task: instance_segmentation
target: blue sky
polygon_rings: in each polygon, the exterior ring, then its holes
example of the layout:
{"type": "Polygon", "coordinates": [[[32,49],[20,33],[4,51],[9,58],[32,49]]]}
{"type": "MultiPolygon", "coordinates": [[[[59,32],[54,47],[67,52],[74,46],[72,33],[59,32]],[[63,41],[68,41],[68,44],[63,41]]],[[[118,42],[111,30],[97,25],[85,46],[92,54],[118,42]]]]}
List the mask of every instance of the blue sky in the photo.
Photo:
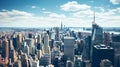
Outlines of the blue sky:
{"type": "Polygon", "coordinates": [[[120,0],[0,0],[0,27],[49,27],[60,26],[61,21],[64,25],[68,26],[79,27],[91,27],[91,24],[93,20],[93,10],[95,7],[96,15],[96,23],[104,27],[120,27],[120,0]]]}

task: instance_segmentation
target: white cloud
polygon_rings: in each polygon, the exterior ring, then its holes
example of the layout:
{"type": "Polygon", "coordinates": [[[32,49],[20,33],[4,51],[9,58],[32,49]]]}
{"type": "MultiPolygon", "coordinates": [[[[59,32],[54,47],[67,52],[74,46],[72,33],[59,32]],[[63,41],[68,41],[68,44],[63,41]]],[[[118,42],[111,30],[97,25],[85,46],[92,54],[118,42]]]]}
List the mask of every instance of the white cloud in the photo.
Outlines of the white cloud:
{"type": "Polygon", "coordinates": [[[44,11],[43,13],[50,17],[55,18],[65,18],[67,17],[63,14],[59,14],[48,11],[44,11]]]}
{"type": "MultiPolygon", "coordinates": [[[[8,11],[10,10],[0,11],[0,26],[1,26],[5,27],[3,26],[19,27],[49,27],[60,26],[61,21],[62,19],[63,24],[67,26],[71,26],[82,27],[82,26],[87,27],[91,27],[91,24],[93,20],[93,10],[89,9],[84,10],[79,11],[71,12],[67,14],[56,13],[48,11],[43,11],[43,14],[45,15],[41,16],[37,16],[31,13],[26,12],[24,11],[14,10],[8,11]]],[[[116,26],[120,27],[120,15],[117,14],[120,12],[120,8],[115,8],[117,9],[112,9],[105,11],[97,12],[96,10],[96,23],[97,23],[101,26],[108,26],[106,27],[112,26],[116,26]]]]}
{"type": "Polygon", "coordinates": [[[58,18],[64,18],[67,17],[63,14],[51,13],[50,12],[49,17],[58,18]]]}
{"type": "Polygon", "coordinates": [[[113,4],[120,4],[120,0],[111,0],[109,1],[113,4]]]}
{"type": "Polygon", "coordinates": [[[12,11],[6,10],[8,11],[1,11],[0,14],[0,24],[3,28],[4,26],[7,27],[5,26],[16,27],[48,27],[52,26],[50,27],[54,26],[58,26],[61,18],[64,18],[66,16],[64,14],[60,14],[60,15],[56,13],[52,13],[52,12],[48,14],[49,15],[45,17],[41,16],[36,16],[33,14],[27,12],[16,10],[10,10],[12,11]]]}
{"type": "Polygon", "coordinates": [[[42,12],[45,14],[49,14],[53,12],[47,11],[42,12]]]}
{"type": "Polygon", "coordinates": [[[33,9],[38,7],[36,6],[31,6],[32,9],[33,7],[33,9]]]}
{"type": "Polygon", "coordinates": [[[61,10],[68,11],[72,11],[85,10],[90,8],[91,7],[85,4],[78,4],[77,1],[70,1],[72,2],[67,2],[67,3],[60,6],[61,10]]]}
{"type": "Polygon", "coordinates": [[[43,8],[42,8],[43,11],[47,9],[43,8]]]}

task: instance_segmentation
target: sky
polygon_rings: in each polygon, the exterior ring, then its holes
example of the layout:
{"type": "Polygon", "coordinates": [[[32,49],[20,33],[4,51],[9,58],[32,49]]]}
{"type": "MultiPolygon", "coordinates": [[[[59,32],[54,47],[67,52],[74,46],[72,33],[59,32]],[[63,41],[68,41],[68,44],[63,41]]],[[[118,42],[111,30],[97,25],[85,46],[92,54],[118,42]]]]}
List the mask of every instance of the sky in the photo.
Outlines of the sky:
{"type": "Polygon", "coordinates": [[[91,27],[93,20],[93,15],[94,9],[95,11],[95,23],[103,27],[120,27],[120,0],[0,0],[0,27],[55,27],[60,26],[61,23],[67,27],[91,27]]]}

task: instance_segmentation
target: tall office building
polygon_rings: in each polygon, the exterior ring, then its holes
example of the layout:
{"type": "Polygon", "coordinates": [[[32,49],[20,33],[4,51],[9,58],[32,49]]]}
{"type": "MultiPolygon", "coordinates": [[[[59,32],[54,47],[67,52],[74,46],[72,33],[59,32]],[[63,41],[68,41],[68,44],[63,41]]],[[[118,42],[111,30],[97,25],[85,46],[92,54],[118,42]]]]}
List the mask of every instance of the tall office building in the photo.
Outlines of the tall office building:
{"type": "Polygon", "coordinates": [[[85,44],[83,45],[84,47],[83,48],[82,59],[85,60],[90,60],[90,53],[91,47],[90,49],[91,43],[91,36],[89,36],[85,38],[85,44]]]}
{"type": "Polygon", "coordinates": [[[33,38],[33,34],[31,33],[29,33],[28,36],[28,38],[33,38]]]}
{"type": "Polygon", "coordinates": [[[12,42],[13,40],[13,44],[15,51],[17,48],[17,38],[15,37],[13,37],[12,42]]]}
{"type": "Polygon", "coordinates": [[[108,46],[109,45],[111,40],[110,37],[110,33],[104,33],[104,44],[108,46]]]}
{"type": "Polygon", "coordinates": [[[28,60],[28,56],[26,54],[22,54],[21,57],[22,67],[29,67],[28,60]]]}
{"type": "Polygon", "coordinates": [[[92,39],[93,45],[100,44],[104,43],[103,42],[103,28],[96,24],[92,24],[92,39]]]}
{"type": "Polygon", "coordinates": [[[120,54],[116,55],[115,56],[115,67],[120,67],[120,54]]]}
{"type": "Polygon", "coordinates": [[[95,7],[94,10],[93,17],[92,30],[92,38],[93,44],[102,44],[103,42],[103,28],[96,24],[95,21],[95,7]]]}
{"type": "Polygon", "coordinates": [[[114,67],[114,49],[113,48],[109,46],[106,46],[103,44],[99,45],[94,45],[93,50],[92,63],[92,67],[100,67],[100,64],[101,60],[106,59],[110,60],[112,63],[113,67],[114,67]]]}
{"type": "Polygon", "coordinates": [[[51,55],[49,54],[43,54],[45,55],[41,56],[40,61],[40,65],[46,66],[51,64],[51,55]]]}
{"type": "Polygon", "coordinates": [[[39,67],[39,60],[32,60],[32,62],[31,67],[39,67]]]}
{"type": "Polygon", "coordinates": [[[7,57],[8,59],[9,54],[8,50],[9,52],[8,48],[9,50],[8,43],[7,39],[4,39],[2,43],[2,48],[3,46],[2,51],[2,57],[5,58],[7,57]]]}
{"type": "Polygon", "coordinates": [[[22,41],[23,38],[21,33],[20,32],[17,36],[17,46],[18,50],[20,47],[21,49],[22,41]]]}
{"type": "Polygon", "coordinates": [[[49,43],[49,37],[47,33],[45,33],[44,36],[44,41],[43,52],[49,54],[50,54],[50,50],[49,43]]]}
{"type": "MultiPolygon", "coordinates": [[[[95,23],[95,10],[94,10],[94,13],[93,12],[92,35],[91,35],[91,46],[90,46],[90,61],[92,62],[93,60],[92,60],[92,57],[93,57],[93,48],[94,48],[94,45],[99,45],[103,43],[103,28],[98,25],[95,23]]],[[[94,8],[95,9],[95,8],[94,8]]]]}
{"type": "Polygon", "coordinates": [[[35,47],[34,43],[34,39],[30,38],[26,39],[25,40],[26,44],[30,47],[35,47]]]}
{"type": "Polygon", "coordinates": [[[34,39],[30,38],[26,39],[25,41],[29,48],[29,50],[28,48],[29,52],[28,50],[29,54],[35,54],[35,50],[34,39]]]}
{"type": "Polygon", "coordinates": [[[37,38],[37,44],[41,43],[41,35],[39,34],[37,38]]]}
{"type": "Polygon", "coordinates": [[[74,47],[75,41],[73,37],[64,37],[64,54],[68,59],[69,57],[71,61],[74,62],[74,47]]]}
{"type": "Polygon", "coordinates": [[[9,55],[11,59],[12,64],[14,61],[15,63],[17,59],[17,55],[15,51],[15,50],[11,50],[10,53],[10,55],[9,55]]]}
{"type": "Polygon", "coordinates": [[[13,67],[22,67],[21,60],[17,60],[14,64],[13,67]]]}
{"type": "Polygon", "coordinates": [[[60,37],[59,36],[59,27],[56,27],[55,30],[56,34],[55,37],[56,41],[59,41],[60,37]]]}
{"type": "Polygon", "coordinates": [[[5,64],[9,63],[8,62],[9,55],[9,51],[8,40],[6,39],[4,39],[2,43],[2,56],[5,60],[5,64]]]}
{"type": "Polygon", "coordinates": [[[63,29],[63,25],[61,21],[61,31],[63,29]]]}
{"type": "Polygon", "coordinates": [[[115,50],[115,67],[120,67],[120,35],[118,35],[112,34],[112,43],[111,41],[110,46],[114,48],[115,50]]]}

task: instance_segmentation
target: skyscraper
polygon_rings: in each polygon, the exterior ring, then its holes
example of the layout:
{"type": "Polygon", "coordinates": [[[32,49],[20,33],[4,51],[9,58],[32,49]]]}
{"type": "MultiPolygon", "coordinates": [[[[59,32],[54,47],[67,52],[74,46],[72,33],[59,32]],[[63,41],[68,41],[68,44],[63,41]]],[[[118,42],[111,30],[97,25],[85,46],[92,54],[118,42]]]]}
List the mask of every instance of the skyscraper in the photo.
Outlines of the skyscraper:
{"type": "Polygon", "coordinates": [[[95,21],[95,7],[94,9],[93,18],[92,27],[92,31],[91,40],[90,53],[90,61],[92,62],[93,53],[93,49],[94,45],[99,45],[103,43],[103,28],[96,24],[95,21]]]}
{"type": "Polygon", "coordinates": [[[59,41],[60,37],[59,39],[59,27],[56,27],[55,30],[56,34],[55,37],[56,41],[59,41]]]}
{"type": "Polygon", "coordinates": [[[17,36],[17,48],[21,48],[22,42],[22,34],[20,32],[17,36]]]}
{"type": "Polygon", "coordinates": [[[41,43],[41,35],[39,34],[37,38],[37,44],[40,43],[41,43]]]}
{"type": "Polygon", "coordinates": [[[111,40],[110,37],[110,33],[104,33],[104,44],[108,46],[109,45],[111,40]]]}
{"type": "Polygon", "coordinates": [[[99,45],[94,45],[93,50],[92,63],[92,67],[100,67],[100,64],[101,60],[106,59],[110,60],[111,61],[113,66],[114,66],[114,49],[113,48],[109,46],[106,46],[103,44],[99,45]]]}
{"type": "Polygon", "coordinates": [[[83,60],[90,60],[90,53],[91,47],[90,49],[91,43],[91,36],[89,36],[85,38],[85,44],[82,46],[84,46],[83,49],[83,54],[82,52],[83,56],[82,54],[83,58],[82,56],[83,60]]]}
{"type": "Polygon", "coordinates": [[[49,41],[49,37],[47,33],[44,33],[44,41],[43,52],[49,54],[50,52],[49,41]]]}
{"type": "Polygon", "coordinates": [[[63,25],[61,20],[61,31],[63,29],[63,25]]]}
{"type": "Polygon", "coordinates": [[[6,59],[10,58],[9,57],[9,48],[7,39],[4,39],[2,43],[2,48],[3,46],[2,52],[3,50],[2,54],[2,57],[6,59]]]}
{"type": "Polygon", "coordinates": [[[117,35],[113,34],[112,37],[112,43],[111,41],[110,46],[114,48],[115,50],[115,67],[120,67],[120,35],[117,35]]]}
{"type": "Polygon", "coordinates": [[[92,38],[93,44],[99,44],[103,43],[103,31],[102,27],[101,27],[95,23],[95,16],[96,18],[95,13],[95,7],[94,9],[93,16],[92,29],[92,38]]]}
{"type": "Polygon", "coordinates": [[[93,45],[100,44],[104,43],[103,42],[103,28],[96,24],[92,24],[92,39],[93,45]]]}
{"type": "Polygon", "coordinates": [[[73,37],[64,37],[64,54],[68,59],[69,57],[72,62],[74,61],[74,47],[75,41],[73,37]]]}
{"type": "Polygon", "coordinates": [[[40,59],[40,65],[46,66],[50,64],[51,64],[51,55],[49,54],[44,54],[40,59]]]}

